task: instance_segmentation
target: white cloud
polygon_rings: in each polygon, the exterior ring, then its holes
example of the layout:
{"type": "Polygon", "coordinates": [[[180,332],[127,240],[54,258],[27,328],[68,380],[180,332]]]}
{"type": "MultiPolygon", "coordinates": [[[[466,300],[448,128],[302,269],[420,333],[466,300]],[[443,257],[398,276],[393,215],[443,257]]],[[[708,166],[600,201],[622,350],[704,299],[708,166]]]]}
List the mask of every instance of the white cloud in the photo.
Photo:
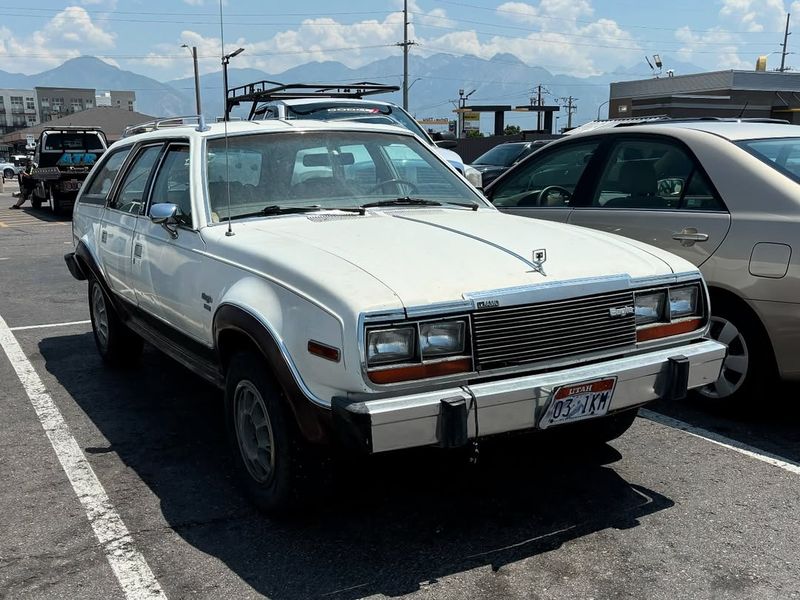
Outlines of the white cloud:
{"type": "MultiPolygon", "coordinates": [[[[498,7],[498,14],[508,21],[535,25],[535,32],[514,37],[478,35],[474,30],[459,29],[459,23],[451,20],[443,9],[425,11],[416,0],[409,1],[410,17],[409,38],[418,44],[413,49],[414,54],[427,55],[443,52],[473,55],[488,59],[499,53],[511,53],[530,65],[541,65],[551,70],[579,75],[596,74],[627,62],[640,53],[639,45],[631,35],[611,19],[596,18],[589,0],[542,0],[536,5],[519,2],[508,2],[498,7]]],[[[394,12],[379,20],[367,20],[345,24],[328,17],[304,19],[296,28],[280,32],[265,40],[240,38],[234,41],[227,40],[226,52],[241,46],[247,50],[235,59],[235,66],[257,68],[270,73],[278,73],[300,64],[315,61],[339,61],[352,68],[389,56],[399,56],[400,50],[396,44],[403,39],[403,12],[394,12]]],[[[203,72],[219,71],[220,38],[206,37],[194,31],[184,31],[174,44],[158,44],[144,62],[151,67],[191,74],[191,64],[176,49],[183,43],[197,46],[203,72]]],[[[394,0],[397,7],[402,3],[394,0]]]]}
{"type": "Polygon", "coordinates": [[[780,31],[785,24],[786,13],[788,12],[783,0],[721,0],[722,7],[719,13],[721,17],[737,22],[747,32],[780,31]]]}
{"type": "Polygon", "coordinates": [[[679,59],[685,61],[695,61],[695,53],[713,51],[715,63],[713,68],[722,69],[745,69],[752,68],[753,64],[744,60],[739,56],[737,38],[731,33],[719,27],[701,32],[693,32],[689,26],[685,26],[678,29],[675,33],[675,37],[683,44],[677,53],[679,59]]]}
{"type": "Polygon", "coordinates": [[[601,73],[613,67],[630,61],[631,56],[640,53],[640,45],[631,34],[620,27],[613,19],[595,18],[592,6],[588,0],[541,0],[537,5],[521,2],[507,2],[497,7],[497,14],[508,20],[529,24],[538,29],[523,40],[498,36],[483,44],[478,51],[480,56],[489,57],[495,52],[511,52],[530,65],[540,64],[551,70],[584,76],[601,73]]]}
{"type": "Polygon", "coordinates": [[[102,52],[115,46],[115,34],[105,30],[94,22],[84,8],[77,6],[70,6],[54,16],[45,26],[22,39],[17,37],[14,32],[5,27],[0,28],[0,55],[7,70],[11,71],[29,73],[56,66],[68,59],[98,51],[102,52]]]}

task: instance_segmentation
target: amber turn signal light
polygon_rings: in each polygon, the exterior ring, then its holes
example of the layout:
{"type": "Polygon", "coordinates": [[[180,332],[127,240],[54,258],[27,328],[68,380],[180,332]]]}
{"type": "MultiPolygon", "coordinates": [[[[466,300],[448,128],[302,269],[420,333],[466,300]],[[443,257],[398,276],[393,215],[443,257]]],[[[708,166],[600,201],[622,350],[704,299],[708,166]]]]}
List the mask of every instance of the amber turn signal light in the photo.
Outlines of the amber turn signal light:
{"type": "Polygon", "coordinates": [[[655,325],[637,330],[637,342],[641,342],[664,338],[694,331],[701,328],[703,324],[703,320],[698,317],[684,320],[672,323],[655,325]]]}
{"type": "Polygon", "coordinates": [[[370,371],[368,374],[371,381],[380,384],[386,384],[444,376],[453,374],[469,372],[472,368],[472,362],[470,358],[459,359],[436,362],[435,363],[407,365],[370,371]]]}
{"type": "Polygon", "coordinates": [[[309,353],[334,362],[339,362],[340,358],[340,349],[313,340],[309,340],[307,348],[309,353]]]}

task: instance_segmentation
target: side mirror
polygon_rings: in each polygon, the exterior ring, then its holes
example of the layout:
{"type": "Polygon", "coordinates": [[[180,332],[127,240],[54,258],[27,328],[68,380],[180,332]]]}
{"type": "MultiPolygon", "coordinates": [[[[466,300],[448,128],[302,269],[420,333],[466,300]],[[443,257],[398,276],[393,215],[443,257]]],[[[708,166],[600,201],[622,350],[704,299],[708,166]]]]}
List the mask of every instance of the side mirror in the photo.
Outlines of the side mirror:
{"type": "Polygon", "coordinates": [[[161,225],[170,235],[173,239],[178,237],[177,226],[179,222],[177,216],[179,210],[177,205],[169,203],[159,203],[157,204],[152,204],[150,208],[150,218],[153,223],[161,225]]]}

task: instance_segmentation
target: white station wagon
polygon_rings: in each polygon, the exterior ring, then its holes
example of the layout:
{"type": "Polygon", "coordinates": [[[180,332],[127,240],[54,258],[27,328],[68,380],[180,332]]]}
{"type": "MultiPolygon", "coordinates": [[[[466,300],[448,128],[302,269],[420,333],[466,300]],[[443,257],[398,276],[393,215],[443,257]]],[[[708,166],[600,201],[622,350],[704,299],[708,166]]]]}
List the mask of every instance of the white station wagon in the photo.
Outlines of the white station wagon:
{"type": "Polygon", "coordinates": [[[197,126],[153,127],[114,144],[97,164],[78,195],[73,224],[75,251],[64,257],[73,276],[86,281],[95,340],[100,354],[110,365],[134,362],[145,340],[224,390],[229,436],[241,478],[255,503],[265,510],[282,509],[308,496],[327,444],[346,444],[370,453],[423,446],[459,447],[483,436],[522,430],[580,431],[587,441],[603,442],[621,435],[632,423],[639,406],[657,398],[680,399],[688,390],[716,381],[725,352],[724,346],[707,338],[709,305],[706,287],[697,269],[685,260],[642,243],[591,230],[501,214],[414,134],[394,126],[274,120],[197,126]]]}

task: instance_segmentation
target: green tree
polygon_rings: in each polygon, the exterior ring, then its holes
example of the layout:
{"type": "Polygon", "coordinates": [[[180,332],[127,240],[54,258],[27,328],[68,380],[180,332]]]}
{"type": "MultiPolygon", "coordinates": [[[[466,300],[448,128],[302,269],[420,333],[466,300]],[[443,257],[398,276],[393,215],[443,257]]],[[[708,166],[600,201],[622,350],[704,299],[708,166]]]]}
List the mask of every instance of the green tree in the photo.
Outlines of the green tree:
{"type": "Polygon", "coordinates": [[[476,138],[480,138],[485,137],[483,133],[477,130],[467,130],[466,135],[466,137],[476,138]]]}
{"type": "Polygon", "coordinates": [[[504,135],[515,135],[521,133],[521,129],[519,126],[513,125],[507,125],[504,130],[504,135]]]}

